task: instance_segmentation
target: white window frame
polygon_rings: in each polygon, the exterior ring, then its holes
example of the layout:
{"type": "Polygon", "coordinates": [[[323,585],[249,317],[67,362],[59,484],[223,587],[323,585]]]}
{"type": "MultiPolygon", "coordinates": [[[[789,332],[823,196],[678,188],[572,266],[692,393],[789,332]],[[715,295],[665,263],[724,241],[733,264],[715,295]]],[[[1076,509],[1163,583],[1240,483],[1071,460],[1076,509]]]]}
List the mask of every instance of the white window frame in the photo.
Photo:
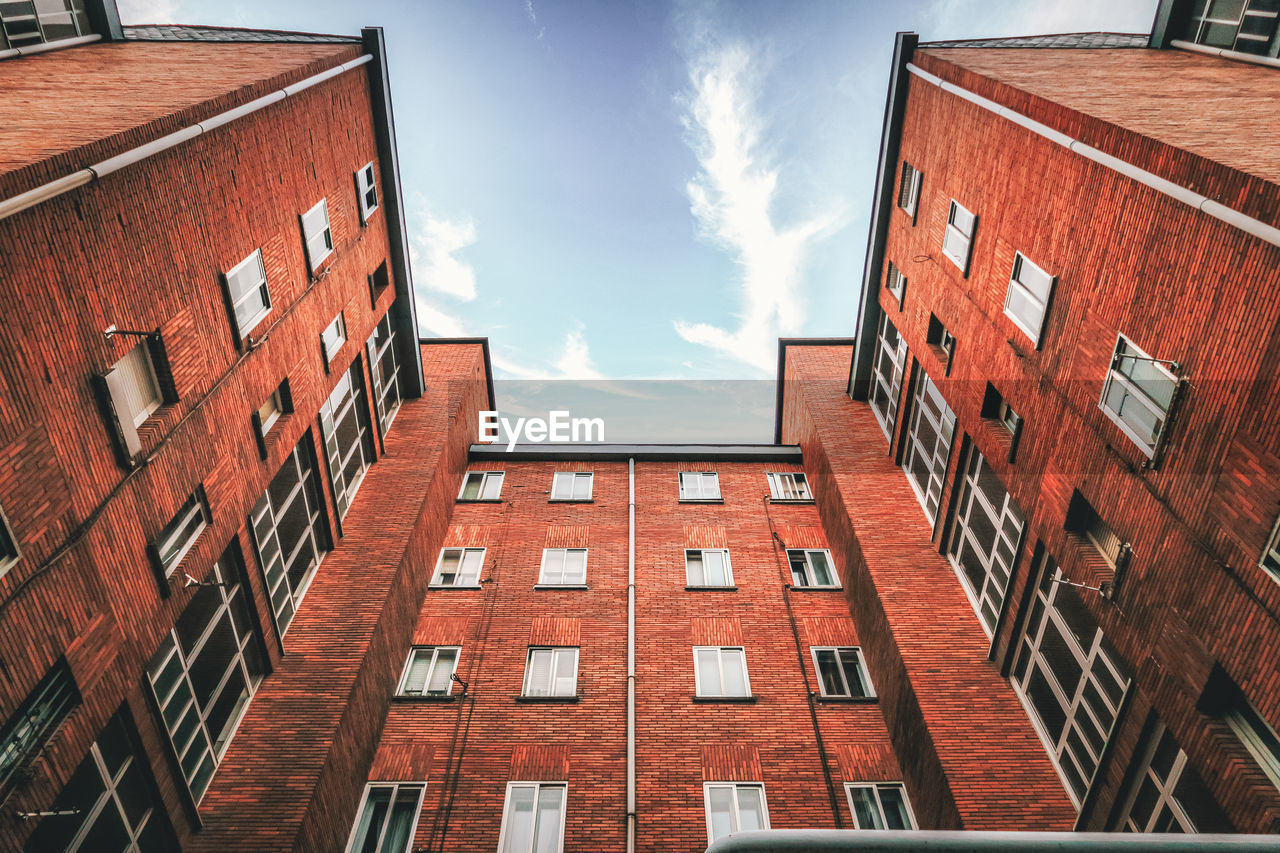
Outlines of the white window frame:
{"type": "Polygon", "coordinates": [[[846,782],[844,787],[854,829],[885,829],[885,817],[886,813],[881,795],[882,789],[893,788],[900,792],[903,805],[907,815],[908,823],[907,829],[914,830],[917,826],[912,808],[903,783],[899,782],[846,782]],[[874,800],[881,826],[864,827],[860,823],[854,803],[853,792],[862,789],[870,789],[873,793],[874,800]]]}
{"type": "Polygon", "coordinates": [[[572,646],[530,646],[527,651],[525,672],[521,693],[522,697],[547,698],[568,698],[577,696],[579,648],[572,646]],[[534,675],[534,656],[547,653],[551,656],[548,670],[548,683],[544,686],[533,683],[534,675]],[[559,679],[556,674],[562,659],[567,657],[573,661],[573,680],[566,690],[564,685],[558,684],[559,679]]]}
{"type": "Polygon", "coordinates": [[[137,430],[163,404],[163,396],[154,362],[149,338],[138,341],[103,377],[120,437],[123,441],[126,455],[131,458],[141,452],[141,440],[137,430]]]}
{"type": "Polygon", "coordinates": [[[876,694],[867,670],[865,659],[860,647],[811,646],[811,657],[821,697],[874,698],[876,694]],[[828,693],[822,677],[819,656],[820,652],[831,652],[835,654],[837,667],[844,689],[842,693],[828,693]],[[856,696],[848,682],[848,677],[843,663],[851,657],[860,682],[861,696],[856,696]]]}
{"type": "Polygon", "coordinates": [[[976,233],[977,216],[952,198],[949,208],[942,246],[942,253],[959,268],[964,275],[968,275],[974,237],[976,233]],[[954,222],[958,211],[971,218],[971,222],[968,233],[954,222]]]}
{"type": "Polygon", "coordinates": [[[284,402],[282,390],[282,386],[277,386],[257,410],[259,432],[262,437],[266,436],[274,425],[284,415],[284,402]],[[268,406],[272,406],[266,417],[263,417],[263,412],[268,406]]]}
{"type": "Polygon", "coordinates": [[[691,587],[724,588],[731,588],[735,586],[730,558],[729,550],[713,548],[709,549],[685,549],[686,575],[686,584],[691,587]],[[721,557],[725,582],[720,584],[715,584],[708,582],[706,554],[715,553],[721,557]],[[698,559],[701,564],[702,579],[700,583],[695,583],[691,575],[691,563],[690,556],[698,554],[698,559]]]}
{"type": "Polygon", "coordinates": [[[321,407],[319,414],[323,442],[329,470],[329,479],[340,521],[344,518],[369,468],[374,463],[372,426],[369,422],[360,358],[356,358],[343,374],[321,407]],[[352,444],[343,446],[340,442],[346,432],[342,425],[350,418],[355,420],[352,444]],[[354,461],[354,471],[348,471],[354,461]]]}
{"type": "Polygon", "coordinates": [[[922,172],[903,159],[899,182],[897,201],[897,206],[911,216],[914,223],[918,207],[922,181],[922,172]]]}
{"type": "Polygon", "coordinates": [[[0,508],[0,578],[21,558],[22,550],[16,534],[6,514],[0,508]]]}
{"type": "Polygon", "coordinates": [[[225,273],[224,277],[237,333],[240,339],[247,337],[270,312],[272,305],[262,252],[260,247],[225,273]],[[248,303],[256,296],[259,307],[242,320],[240,316],[240,308],[248,303]],[[253,274],[246,277],[246,272],[253,274]]]}
{"type": "Polygon", "coordinates": [[[331,363],[348,340],[344,311],[340,311],[331,323],[322,331],[321,336],[322,349],[325,357],[326,364],[331,363]]]}
{"type": "Polygon", "coordinates": [[[550,501],[578,502],[592,501],[594,489],[594,472],[562,471],[556,471],[553,475],[553,480],[550,501]],[[560,489],[559,484],[563,482],[565,478],[569,478],[568,497],[556,497],[557,493],[560,489]],[[582,497],[577,495],[579,484],[584,481],[587,483],[586,496],[582,497]]]}
{"type": "Polygon", "coordinates": [[[438,588],[450,588],[454,587],[473,588],[480,588],[480,576],[483,572],[486,548],[454,546],[442,548],[432,578],[430,586],[438,588]],[[455,580],[449,584],[441,580],[443,566],[446,556],[452,553],[457,553],[459,559],[457,570],[454,574],[455,580]],[[479,559],[471,564],[475,566],[474,579],[469,582],[463,582],[470,576],[462,571],[464,565],[468,563],[467,555],[479,553],[479,559]]]}
{"type": "MultiPolygon", "coordinates": [[[[1124,803],[1124,815],[1120,823],[1121,832],[1144,833],[1161,831],[1159,819],[1165,811],[1177,826],[1176,832],[1184,834],[1222,830],[1210,827],[1197,827],[1176,792],[1185,772],[1197,775],[1186,754],[1162,722],[1158,721],[1137,757],[1140,769],[1134,776],[1124,803]],[[1152,763],[1166,738],[1177,751],[1166,775],[1163,779],[1152,763]],[[1150,812],[1136,817],[1133,812],[1141,790],[1149,782],[1157,797],[1150,803],[1150,812]]],[[[1216,801],[1212,804],[1220,813],[1221,809],[1216,801]]]]}
{"type": "Polygon", "coordinates": [[[907,279],[898,266],[889,260],[887,266],[885,286],[888,291],[894,298],[898,300],[900,310],[903,301],[907,279]]]}
{"type": "Polygon", "coordinates": [[[1166,436],[1169,419],[1179,397],[1181,380],[1158,361],[1154,360],[1123,334],[1119,334],[1099,400],[1099,407],[1120,430],[1136,444],[1148,458],[1154,459],[1166,436]],[[1172,384],[1169,402],[1164,408],[1135,381],[1116,366],[1126,357],[1145,362],[1159,374],[1161,379],[1172,384]],[[1147,411],[1159,422],[1154,433],[1148,436],[1137,431],[1136,426],[1129,423],[1122,412],[1128,399],[1147,411]],[[1119,410],[1108,405],[1108,393],[1114,385],[1118,385],[1125,395],[1119,410]]]}
{"type": "Polygon", "coordinates": [[[1247,699],[1240,695],[1235,705],[1222,716],[1224,720],[1276,789],[1280,792],[1280,736],[1268,722],[1247,699]]]}
{"type": "Polygon", "coordinates": [[[452,689],[452,676],[456,671],[460,658],[461,646],[442,646],[414,645],[410,650],[399,682],[396,689],[396,696],[450,696],[452,689]],[[407,692],[406,687],[415,663],[419,657],[427,654],[431,655],[423,690],[418,692],[407,692]],[[438,667],[442,665],[441,660],[441,652],[452,652],[452,663],[448,664],[450,676],[445,679],[446,685],[443,692],[432,692],[428,690],[438,667]]]}
{"type": "Polygon", "coordinates": [[[702,698],[749,698],[753,696],[750,683],[744,646],[693,646],[693,652],[695,679],[695,695],[702,698]],[[734,660],[740,663],[745,693],[739,694],[730,694],[725,692],[725,683],[724,674],[726,660],[734,660]],[[711,676],[710,672],[704,675],[699,660],[699,651],[717,651],[716,688],[720,692],[704,692],[704,688],[713,687],[708,682],[711,676]]]}
{"type": "Polygon", "coordinates": [[[567,782],[512,781],[507,784],[498,848],[501,853],[534,853],[542,848],[538,843],[540,839],[539,832],[542,828],[539,819],[542,813],[540,806],[541,793],[544,788],[559,788],[562,793],[558,815],[558,826],[554,828],[557,835],[557,843],[554,849],[556,853],[563,853],[568,794],[567,782]],[[512,817],[512,795],[514,790],[532,788],[534,792],[533,816],[528,847],[517,848],[510,837],[512,817]]]}
{"type": "Polygon", "coordinates": [[[463,502],[474,502],[500,500],[502,487],[505,481],[505,471],[466,471],[457,500],[463,502]],[[481,481],[477,497],[469,498],[465,496],[469,482],[477,478],[481,481]],[[497,485],[496,493],[489,497],[485,496],[487,490],[494,481],[497,485]]]}
{"type": "Polygon", "coordinates": [[[310,272],[316,272],[324,260],[334,252],[334,244],[326,197],[322,199],[300,217],[304,243],[310,272]],[[317,222],[318,217],[321,221],[317,222]]]}
{"type": "Polygon", "coordinates": [[[379,424],[384,436],[388,431],[401,404],[400,372],[401,367],[396,345],[396,331],[392,322],[391,312],[387,311],[377,323],[366,344],[368,350],[370,371],[373,381],[373,390],[379,424]]]}
{"type": "Polygon", "coordinates": [[[759,790],[762,822],[761,829],[770,829],[770,824],[765,787],[762,782],[715,781],[717,782],[704,782],[704,808],[709,844],[717,840],[714,835],[711,806],[711,790],[725,787],[732,791],[732,809],[730,817],[731,828],[729,835],[742,831],[740,814],[739,793],[742,788],[751,788],[759,790]]]}
{"type": "Polygon", "coordinates": [[[413,820],[408,831],[406,844],[402,851],[382,851],[385,834],[390,824],[390,820],[385,818],[374,849],[381,853],[407,853],[411,849],[421,815],[427,782],[412,782],[372,781],[366,783],[345,850],[349,853],[356,853],[366,845],[356,846],[359,834],[364,824],[365,814],[370,795],[377,789],[390,789],[389,806],[385,814],[388,819],[393,812],[395,804],[402,790],[410,792],[416,790],[416,804],[413,820]]]}
{"type": "Polygon", "coordinates": [[[790,501],[813,501],[813,495],[808,483],[807,476],[802,472],[766,472],[767,481],[770,489],[771,501],[775,502],[790,501]]]}
{"type": "Polygon", "coordinates": [[[902,382],[905,372],[908,348],[905,340],[890,321],[886,313],[882,312],[877,335],[870,390],[868,402],[887,439],[891,442],[898,412],[902,382]],[[890,346],[890,330],[896,343],[890,346]]]}
{"type": "Polygon", "coordinates": [[[1278,516],[1270,534],[1268,541],[1259,560],[1259,566],[1274,580],[1280,583],[1280,516],[1278,516]]]}
{"type": "Polygon", "coordinates": [[[379,207],[379,201],[374,162],[370,162],[355,172],[358,202],[362,222],[366,222],[379,207]]]}
{"type": "Polygon", "coordinates": [[[1035,347],[1039,347],[1049,304],[1058,279],[1030,261],[1020,252],[1016,252],[1003,310],[1005,315],[1029,338],[1035,347]],[[1035,319],[1021,317],[1016,312],[1014,304],[1017,297],[1036,308],[1038,315],[1035,319]],[[1047,281],[1042,293],[1037,292],[1038,286],[1033,277],[1037,274],[1047,281]],[[1027,270],[1031,272],[1031,276],[1026,275],[1027,270]]]}
{"type": "Polygon", "coordinates": [[[786,553],[788,567],[792,574],[792,588],[817,589],[842,589],[841,583],[830,549],[800,548],[787,548],[786,553]],[[832,582],[827,584],[816,583],[817,575],[812,554],[822,554],[827,563],[832,582]],[[804,583],[797,585],[795,567],[793,563],[793,555],[803,554],[804,568],[804,583]]]}
{"type": "Polygon", "coordinates": [[[540,568],[538,585],[573,586],[584,586],[587,581],[587,570],[588,548],[544,548],[540,568]],[[568,560],[571,553],[576,554],[581,552],[582,558],[581,579],[569,579],[568,574],[568,560]],[[555,566],[558,558],[560,579],[554,580],[548,569],[555,566]]]}
{"type": "Polygon", "coordinates": [[[902,466],[930,525],[936,523],[941,504],[941,498],[945,485],[946,473],[955,437],[956,417],[938,388],[924,370],[920,369],[914,386],[909,421],[903,443],[902,466]],[[927,446],[919,435],[922,419],[927,420],[927,426],[934,436],[933,446],[927,446]],[[917,482],[914,467],[918,464],[927,470],[928,482],[922,485],[917,482]]]}
{"type": "Polygon", "coordinates": [[[1188,33],[1190,40],[1196,43],[1217,47],[1225,47],[1208,40],[1208,30],[1213,25],[1222,25],[1235,27],[1235,34],[1231,45],[1225,49],[1261,56],[1266,56],[1267,47],[1276,36],[1277,13],[1252,8],[1252,2],[1243,3],[1238,18],[1232,19],[1211,17],[1209,13],[1216,5],[1210,0],[1199,0],[1191,11],[1190,23],[1193,30],[1188,33]],[[1243,33],[1243,23],[1246,16],[1271,21],[1271,33],[1267,36],[1243,33]],[[1252,50],[1240,44],[1242,39],[1252,45],[1252,50]]]}
{"type": "Polygon", "coordinates": [[[197,490],[191,494],[161,531],[154,542],[155,557],[166,578],[171,577],[198,540],[203,531],[208,527],[209,513],[202,494],[197,490]],[[170,550],[176,545],[176,550],[170,550]]]}
{"type": "Polygon", "coordinates": [[[718,472],[703,472],[686,471],[678,473],[679,501],[712,501],[722,499],[718,477],[718,472]]]}

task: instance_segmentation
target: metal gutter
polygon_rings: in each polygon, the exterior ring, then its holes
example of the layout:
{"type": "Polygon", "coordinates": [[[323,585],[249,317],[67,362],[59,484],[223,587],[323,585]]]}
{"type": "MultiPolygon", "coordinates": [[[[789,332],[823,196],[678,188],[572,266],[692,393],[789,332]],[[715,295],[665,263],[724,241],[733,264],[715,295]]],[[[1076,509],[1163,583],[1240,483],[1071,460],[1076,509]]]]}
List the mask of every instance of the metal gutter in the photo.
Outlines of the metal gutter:
{"type": "Polygon", "coordinates": [[[779,344],[775,399],[775,420],[774,443],[780,445],[782,441],[782,416],[784,400],[785,360],[787,348],[791,346],[848,346],[856,343],[856,339],[849,337],[830,337],[826,338],[779,338],[779,344]]]}
{"type": "Polygon", "coordinates": [[[879,316],[878,289],[889,222],[894,206],[894,185],[910,77],[904,71],[913,55],[919,40],[916,33],[898,32],[896,37],[884,116],[882,136],[864,269],[861,301],[847,391],[854,400],[864,400],[868,397],[876,331],[879,316]]]}
{"type": "Polygon", "coordinates": [[[906,67],[911,74],[946,91],[1000,116],[1109,169],[1132,179],[1170,198],[1183,203],[1265,242],[1280,248],[1280,229],[1221,204],[1209,198],[1104,152],[1006,107],[938,77],[908,62],[906,67]]]}
{"type": "Polygon", "coordinates": [[[6,218],[155,155],[221,126],[371,61],[373,56],[366,54],[355,59],[298,82],[265,96],[164,136],[0,202],[0,219],[6,218]]]}
{"type": "Polygon", "coordinates": [[[459,337],[449,338],[445,337],[425,338],[418,338],[419,345],[480,345],[482,349],[488,395],[489,410],[497,410],[488,337],[459,337]]]}
{"type": "Polygon", "coordinates": [[[633,459],[644,461],[677,461],[778,462],[802,464],[802,451],[794,445],[670,444],[517,444],[512,452],[508,452],[504,443],[496,442],[492,444],[471,444],[469,460],[546,461],[626,461],[633,459]]]}
{"type": "Polygon", "coordinates": [[[1169,46],[1185,50],[1242,62],[1273,68],[1280,68],[1280,58],[1258,55],[1215,47],[1174,39],[1169,42],[1169,46]]]}
{"type": "Polygon", "coordinates": [[[0,50],[0,60],[18,57],[34,55],[50,52],[100,41],[102,37],[97,33],[73,38],[45,42],[40,44],[0,50]]]}
{"type": "MultiPolygon", "coordinates": [[[[420,336],[417,319],[416,299],[408,250],[409,245],[394,124],[389,71],[383,27],[368,27],[360,30],[364,49],[375,65],[368,76],[379,162],[381,166],[381,191],[389,245],[389,259],[396,289],[396,298],[390,310],[404,341],[416,341],[420,336]]],[[[425,376],[419,347],[404,347],[412,350],[412,363],[417,367],[412,373],[413,384],[409,396],[421,396],[425,390],[425,376]]],[[[489,360],[486,346],[486,366],[489,360]]]]}
{"type": "Polygon", "coordinates": [[[629,483],[628,532],[627,645],[626,750],[626,853],[634,853],[637,833],[636,775],[636,714],[635,623],[635,521],[636,517],[635,490],[635,457],[628,459],[629,483]]]}
{"type": "Polygon", "coordinates": [[[1275,835],[1082,833],[1060,832],[1037,832],[857,830],[764,830],[738,833],[716,841],[706,848],[706,853],[781,853],[786,850],[801,853],[988,853],[995,850],[1007,853],[1098,853],[1105,851],[1156,853],[1257,853],[1276,850],[1277,842],[1275,835]]]}

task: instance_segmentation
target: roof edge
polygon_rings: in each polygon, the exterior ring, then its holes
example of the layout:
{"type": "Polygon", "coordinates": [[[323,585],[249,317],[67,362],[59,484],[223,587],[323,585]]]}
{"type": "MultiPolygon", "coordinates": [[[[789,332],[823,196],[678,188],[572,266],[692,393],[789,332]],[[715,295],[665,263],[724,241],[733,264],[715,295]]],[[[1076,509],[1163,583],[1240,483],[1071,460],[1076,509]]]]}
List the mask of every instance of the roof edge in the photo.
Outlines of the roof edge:
{"type": "Polygon", "coordinates": [[[489,342],[488,337],[478,336],[476,337],[419,337],[419,345],[480,345],[482,349],[490,410],[497,410],[489,342]]]}
{"type": "Polygon", "coordinates": [[[786,350],[790,346],[847,346],[856,344],[856,337],[811,337],[809,338],[778,338],[778,356],[775,399],[775,420],[774,445],[782,446],[782,417],[784,401],[785,369],[786,350]]]}
{"type": "Polygon", "coordinates": [[[587,460],[620,462],[630,460],[647,461],[780,462],[802,464],[803,458],[801,448],[797,445],[757,444],[650,444],[642,443],[608,444],[516,444],[512,450],[500,442],[489,444],[471,444],[469,452],[470,461],[576,461],[587,460]]]}

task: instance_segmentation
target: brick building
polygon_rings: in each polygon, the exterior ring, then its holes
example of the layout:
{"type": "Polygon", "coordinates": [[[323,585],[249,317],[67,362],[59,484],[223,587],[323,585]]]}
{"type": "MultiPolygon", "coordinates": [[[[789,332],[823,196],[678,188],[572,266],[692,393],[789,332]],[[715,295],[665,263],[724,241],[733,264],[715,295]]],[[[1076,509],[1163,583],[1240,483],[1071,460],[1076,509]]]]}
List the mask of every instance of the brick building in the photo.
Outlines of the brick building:
{"type": "Polygon", "coordinates": [[[0,850],[694,850],[731,831],[767,827],[1271,832],[1280,829],[1280,545],[1280,415],[1277,405],[1280,167],[1273,144],[1276,7],[1254,0],[1233,11],[1165,1],[1150,37],[1102,33],[925,45],[903,33],[896,43],[857,337],[781,341],[774,445],[479,446],[476,412],[496,408],[485,341],[417,339],[384,46],[376,28],[351,37],[193,27],[121,27],[110,2],[69,0],[20,14],[0,3],[0,296],[11,323],[0,363],[0,850]]]}

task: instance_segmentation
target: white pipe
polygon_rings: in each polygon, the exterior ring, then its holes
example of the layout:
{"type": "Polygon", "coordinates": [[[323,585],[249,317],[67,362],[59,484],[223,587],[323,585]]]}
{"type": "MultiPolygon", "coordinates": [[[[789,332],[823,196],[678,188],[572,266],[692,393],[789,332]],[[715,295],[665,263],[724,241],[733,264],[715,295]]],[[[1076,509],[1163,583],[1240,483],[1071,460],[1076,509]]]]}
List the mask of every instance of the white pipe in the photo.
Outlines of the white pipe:
{"type": "Polygon", "coordinates": [[[1217,56],[1227,59],[1251,63],[1267,67],[1280,68],[1280,59],[1220,48],[1174,39],[1169,42],[1170,46],[1190,51],[1217,56]]]}
{"type": "Polygon", "coordinates": [[[627,641],[627,761],[626,798],[627,802],[626,853],[635,853],[637,815],[636,800],[636,708],[635,685],[636,680],[635,665],[635,460],[632,456],[628,461],[629,466],[628,577],[627,600],[628,604],[627,641]]]}
{"type": "Polygon", "coordinates": [[[73,38],[56,40],[28,46],[0,50],[0,60],[16,57],[33,55],[77,46],[94,42],[101,40],[101,36],[97,33],[73,38]]]}
{"type": "Polygon", "coordinates": [[[1015,123],[1084,157],[1147,186],[1167,196],[1197,209],[1210,216],[1275,246],[1280,246],[1280,229],[1267,223],[1225,206],[1209,198],[1097,149],[1032,119],[1027,116],[940,78],[908,62],[906,70],[919,78],[1015,123]]]}
{"type": "Polygon", "coordinates": [[[320,83],[372,61],[372,54],[365,54],[355,59],[317,74],[260,98],[159,138],[0,202],[0,220],[5,218],[155,155],[320,83]]]}

